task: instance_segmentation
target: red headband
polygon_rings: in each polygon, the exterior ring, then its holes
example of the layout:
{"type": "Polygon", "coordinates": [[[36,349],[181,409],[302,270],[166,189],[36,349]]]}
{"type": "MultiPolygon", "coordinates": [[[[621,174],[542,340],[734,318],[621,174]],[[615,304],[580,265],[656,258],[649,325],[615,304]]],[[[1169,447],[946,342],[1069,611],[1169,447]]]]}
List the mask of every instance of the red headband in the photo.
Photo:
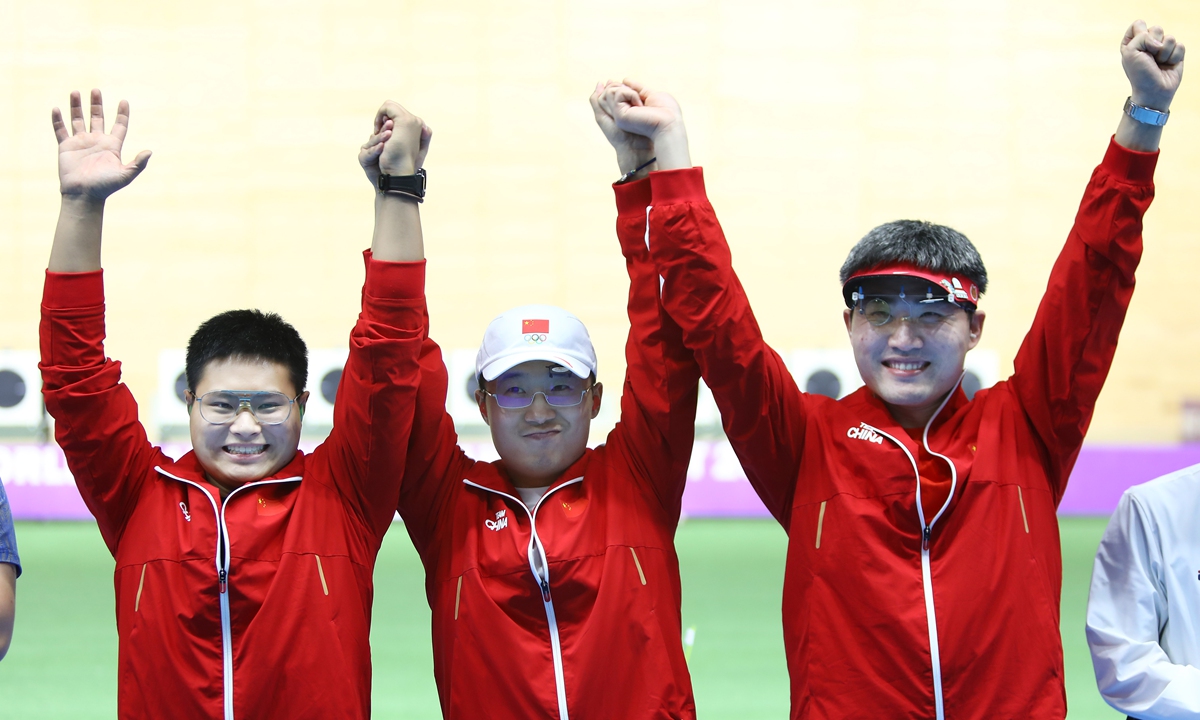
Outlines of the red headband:
{"type": "Polygon", "coordinates": [[[957,304],[964,303],[977,307],[981,295],[975,282],[962,275],[941,273],[905,264],[897,264],[874,268],[855,275],[848,279],[843,288],[843,293],[847,300],[848,305],[852,305],[849,299],[852,284],[868,278],[881,278],[893,276],[906,276],[918,278],[935,284],[947,292],[947,299],[957,304]]]}

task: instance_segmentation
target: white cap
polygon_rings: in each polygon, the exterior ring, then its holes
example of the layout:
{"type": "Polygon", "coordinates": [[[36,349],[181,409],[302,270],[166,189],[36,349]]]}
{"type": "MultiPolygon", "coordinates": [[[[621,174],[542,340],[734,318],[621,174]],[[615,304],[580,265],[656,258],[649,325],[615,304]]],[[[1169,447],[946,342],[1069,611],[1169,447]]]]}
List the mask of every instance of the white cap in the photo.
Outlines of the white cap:
{"type": "Polygon", "coordinates": [[[477,357],[477,373],[482,374],[485,381],[490,381],[519,364],[532,360],[542,360],[557,363],[583,379],[596,372],[597,361],[594,349],[586,328],[579,319],[559,307],[545,305],[526,305],[511,309],[494,319],[487,328],[477,357]]]}

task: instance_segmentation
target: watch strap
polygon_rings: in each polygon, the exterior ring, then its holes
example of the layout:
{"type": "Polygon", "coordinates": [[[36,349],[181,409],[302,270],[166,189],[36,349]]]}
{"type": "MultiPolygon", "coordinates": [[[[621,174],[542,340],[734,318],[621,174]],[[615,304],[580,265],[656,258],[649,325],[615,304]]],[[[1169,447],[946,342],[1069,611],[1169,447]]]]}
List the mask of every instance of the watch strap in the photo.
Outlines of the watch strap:
{"type": "Polygon", "coordinates": [[[1137,122],[1142,124],[1159,127],[1164,126],[1169,118],[1169,111],[1160,111],[1138,105],[1132,102],[1131,96],[1125,101],[1124,110],[1125,114],[1137,122]]]}
{"type": "Polygon", "coordinates": [[[380,192],[402,194],[413,198],[422,203],[425,195],[427,180],[427,174],[423,167],[411,175],[396,176],[381,174],[378,180],[378,188],[380,192]]]}

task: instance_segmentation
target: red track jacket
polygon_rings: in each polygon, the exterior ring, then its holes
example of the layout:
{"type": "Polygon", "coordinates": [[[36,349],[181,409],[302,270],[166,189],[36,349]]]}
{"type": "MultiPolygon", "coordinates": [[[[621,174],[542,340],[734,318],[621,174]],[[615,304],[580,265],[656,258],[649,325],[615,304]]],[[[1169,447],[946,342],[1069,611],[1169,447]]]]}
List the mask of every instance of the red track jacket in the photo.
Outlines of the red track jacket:
{"type": "Polygon", "coordinates": [[[673,541],[692,446],[699,371],[691,352],[683,347],[680,329],[666,317],[658,300],[658,282],[644,242],[648,184],[636,188],[617,186],[618,233],[630,276],[629,314],[632,327],[626,347],[628,369],[621,399],[621,419],[602,446],[587,452],[557,479],[532,514],[528,512],[500,464],[476,462],[463,455],[445,406],[447,375],[437,345],[427,339],[421,358],[421,379],[408,467],[398,508],[425,566],[427,595],[431,607],[435,675],[444,716],[449,720],[558,718],[580,720],[695,718],[694,702],[681,641],[680,580],[673,541]],[[533,557],[544,552],[549,579],[545,584],[535,575],[533,557]]]}
{"type": "Polygon", "coordinates": [[[362,312],[351,336],[351,352],[338,390],[334,432],[310,455],[299,454],[275,476],[237,488],[223,501],[190,452],[176,463],[147,441],[132,395],[120,381],[120,364],[105,358],[102,272],[47,275],[42,309],[41,354],[46,404],[78,487],[116,561],[115,586],[118,637],[118,711],[120,718],[245,718],[365,718],[370,715],[370,622],[373,566],[382,537],[389,526],[400,490],[398,470],[405,463],[406,437],[411,427],[417,358],[424,329],[423,263],[368,262],[362,312]]]}
{"type": "Polygon", "coordinates": [[[936,521],[918,516],[917,446],[866,387],[839,401],[800,392],[779,356],[764,341],[731,263],[729,249],[705,193],[701,169],[653,173],[649,239],[652,256],[665,280],[661,301],[682,329],[721,410],[725,429],[758,495],[789,534],[783,605],[785,647],[791,676],[792,718],[1063,718],[1066,712],[1059,620],[1061,560],[1056,511],[1115,350],[1141,252],[1141,219],[1153,195],[1152,172],[1158,155],[1129,152],[1113,143],[1088,186],[1074,227],[1054,267],[1035,320],[1018,353],[1013,376],[969,400],[957,389],[929,425],[927,448],[950,462],[956,483],[947,509],[936,521]]]}

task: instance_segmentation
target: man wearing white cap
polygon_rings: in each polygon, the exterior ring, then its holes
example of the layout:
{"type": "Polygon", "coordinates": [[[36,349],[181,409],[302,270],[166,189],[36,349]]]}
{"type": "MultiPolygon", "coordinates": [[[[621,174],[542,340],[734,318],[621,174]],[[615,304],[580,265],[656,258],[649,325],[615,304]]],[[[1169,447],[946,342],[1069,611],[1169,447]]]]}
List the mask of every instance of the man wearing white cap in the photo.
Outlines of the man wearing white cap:
{"type": "Polygon", "coordinates": [[[408,463],[398,508],[425,566],[427,595],[431,606],[435,677],[445,718],[580,719],[695,718],[694,702],[682,645],[678,562],[673,543],[692,446],[699,368],[683,344],[681,330],[660,308],[658,279],[644,244],[646,184],[617,184],[618,233],[631,281],[628,311],[630,322],[620,420],[603,446],[587,449],[590,424],[600,410],[604,387],[597,381],[596,355],[583,322],[563,309],[546,305],[519,306],[495,318],[486,330],[477,359],[479,407],[501,459],[491,464],[472,460],[459,448],[452,420],[445,410],[448,376],[437,345],[427,338],[420,361],[421,375],[408,463]]]}

